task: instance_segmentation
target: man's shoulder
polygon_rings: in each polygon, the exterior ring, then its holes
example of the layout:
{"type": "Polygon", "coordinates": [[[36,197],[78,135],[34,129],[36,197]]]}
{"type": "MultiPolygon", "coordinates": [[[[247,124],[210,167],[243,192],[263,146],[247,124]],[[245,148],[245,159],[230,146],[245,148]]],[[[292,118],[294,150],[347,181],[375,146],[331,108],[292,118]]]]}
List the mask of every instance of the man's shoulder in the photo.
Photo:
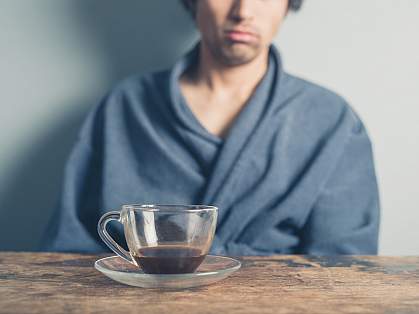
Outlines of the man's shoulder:
{"type": "Polygon", "coordinates": [[[124,95],[134,93],[140,93],[147,89],[148,90],[152,90],[155,88],[168,84],[168,81],[170,73],[170,69],[147,72],[139,74],[134,74],[126,77],[115,83],[109,91],[108,94],[117,95],[124,95]]]}
{"type": "Polygon", "coordinates": [[[343,96],[329,88],[321,85],[312,81],[289,73],[285,72],[283,77],[284,81],[284,85],[293,92],[310,99],[316,103],[321,103],[325,105],[343,106],[349,104],[343,96]]]}
{"type": "Polygon", "coordinates": [[[129,75],[115,83],[104,93],[96,104],[89,110],[79,134],[79,138],[90,138],[92,133],[99,132],[103,132],[103,128],[108,127],[114,130],[122,130],[121,125],[124,124],[127,118],[132,118],[140,120],[149,118],[150,113],[156,110],[161,101],[158,97],[164,97],[162,85],[165,84],[164,80],[168,78],[170,70],[165,70],[129,75]]]}
{"type": "Polygon", "coordinates": [[[169,75],[169,70],[158,71],[129,75],[115,83],[103,94],[98,102],[91,109],[85,121],[86,124],[92,124],[102,120],[113,121],[121,120],[125,116],[134,114],[138,117],[144,117],[148,106],[155,106],[161,103],[161,97],[165,97],[164,86],[169,75]]]}
{"type": "Polygon", "coordinates": [[[128,110],[132,110],[139,111],[144,110],[147,105],[154,105],[163,102],[162,97],[167,97],[168,91],[168,81],[170,74],[170,70],[164,70],[149,72],[127,76],[115,83],[102,95],[100,100],[92,110],[92,114],[101,116],[104,115],[116,116],[121,112],[128,110]]]}
{"type": "Polygon", "coordinates": [[[289,98],[298,100],[298,109],[306,113],[307,117],[314,117],[312,115],[331,118],[331,120],[340,118],[344,114],[348,116],[352,123],[357,124],[362,123],[362,122],[358,114],[346,98],[337,92],[327,87],[321,85],[310,80],[285,72],[284,71],[283,79],[284,81],[282,85],[285,91],[289,94],[289,98]]]}

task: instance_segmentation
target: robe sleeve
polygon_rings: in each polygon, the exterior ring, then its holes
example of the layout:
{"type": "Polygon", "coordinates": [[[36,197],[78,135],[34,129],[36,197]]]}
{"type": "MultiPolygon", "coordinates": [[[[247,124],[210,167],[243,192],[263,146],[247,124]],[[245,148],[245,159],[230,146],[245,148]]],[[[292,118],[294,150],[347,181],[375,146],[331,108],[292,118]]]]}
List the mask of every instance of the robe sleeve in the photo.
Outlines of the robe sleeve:
{"type": "Polygon", "coordinates": [[[97,161],[90,147],[84,141],[81,140],[75,145],[66,165],[65,173],[61,196],[56,209],[53,214],[43,238],[40,249],[44,251],[93,253],[98,252],[105,251],[97,235],[96,228],[96,223],[98,219],[99,213],[98,195],[97,186],[94,181],[94,177],[100,178],[97,161]]]}
{"type": "Polygon", "coordinates": [[[41,241],[39,249],[43,251],[70,252],[94,253],[107,251],[99,237],[96,230],[96,224],[100,217],[102,176],[102,157],[99,149],[101,145],[93,145],[100,142],[101,134],[100,129],[102,126],[100,110],[102,102],[87,117],[78,135],[78,138],[67,161],[64,173],[64,179],[61,188],[61,193],[55,209],[41,241]]]}
{"type": "Polygon", "coordinates": [[[321,191],[300,234],[299,254],[327,255],[338,254],[377,254],[380,213],[380,205],[378,188],[374,165],[372,148],[367,132],[359,119],[357,126],[351,132],[344,147],[343,152],[321,191]]]}

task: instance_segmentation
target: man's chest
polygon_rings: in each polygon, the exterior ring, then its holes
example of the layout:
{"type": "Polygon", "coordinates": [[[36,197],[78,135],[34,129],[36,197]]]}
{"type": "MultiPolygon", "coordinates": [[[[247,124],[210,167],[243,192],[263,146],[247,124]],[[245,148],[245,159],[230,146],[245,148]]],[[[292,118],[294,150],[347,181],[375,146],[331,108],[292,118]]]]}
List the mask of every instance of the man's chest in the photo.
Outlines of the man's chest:
{"type": "Polygon", "coordinates": [[[186,101],[187,105],[200,124],[210,133],[223,138],[246,103],[245,100],[240,99],[240,97],[210,97],[204,93],[187,87],[183,87],[182,92],[186,101]]]}

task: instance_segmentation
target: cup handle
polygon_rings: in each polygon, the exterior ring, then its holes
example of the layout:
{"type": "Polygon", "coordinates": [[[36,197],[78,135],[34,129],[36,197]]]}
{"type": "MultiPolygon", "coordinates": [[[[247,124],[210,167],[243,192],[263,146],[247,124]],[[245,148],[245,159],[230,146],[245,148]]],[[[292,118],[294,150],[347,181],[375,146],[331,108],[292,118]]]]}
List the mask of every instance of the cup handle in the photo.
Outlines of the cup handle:
{"type": "Polygon", "coordinates": [[[100,219],[97,226],[97,230],[100,237],[107,246],[120,257],[133,264],[136,265],[133,261],[131,257],[129,252],[124,249],[117,243],[115,241],[109,234],[106,229],[107,223],[113,220],[117,220],[120,224],[121,222],[120,212],[116,211],[110,211],[112,212],[105,213],[100,219]]]}

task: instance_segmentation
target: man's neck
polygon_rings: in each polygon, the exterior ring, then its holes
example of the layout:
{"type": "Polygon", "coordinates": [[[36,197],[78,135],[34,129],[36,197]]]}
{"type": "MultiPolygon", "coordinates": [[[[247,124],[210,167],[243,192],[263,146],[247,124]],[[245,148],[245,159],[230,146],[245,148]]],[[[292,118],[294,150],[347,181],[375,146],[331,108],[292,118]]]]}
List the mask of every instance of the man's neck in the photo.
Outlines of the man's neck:
{"type": "Polygon", "coordinates": [[[199,61],[193,75],[194,84],[200,85],[206,89],[211,93],[232,94],[250,95],[251,94],[266,72],[268,65],[268,48],[251,61],[245,64],[234,66],[228,66],[221,63],[215,59],[207,47],[201,42],[199,54],[199,61]]]}
{"type": "Polygon", "coordinates": [[[241,110],[253,93],[256,87],[266,72],[268,64],[268,50],[246,64],[235,66],[227,66],[221,64],[214,59],[204,47],[200,46],[200,53],[198,61],[195,66],[188,69],[180,78],[180,87],[188,105],[197,118],[208,131],[220,137],[224,137],[233,122],[241,110]]]}

